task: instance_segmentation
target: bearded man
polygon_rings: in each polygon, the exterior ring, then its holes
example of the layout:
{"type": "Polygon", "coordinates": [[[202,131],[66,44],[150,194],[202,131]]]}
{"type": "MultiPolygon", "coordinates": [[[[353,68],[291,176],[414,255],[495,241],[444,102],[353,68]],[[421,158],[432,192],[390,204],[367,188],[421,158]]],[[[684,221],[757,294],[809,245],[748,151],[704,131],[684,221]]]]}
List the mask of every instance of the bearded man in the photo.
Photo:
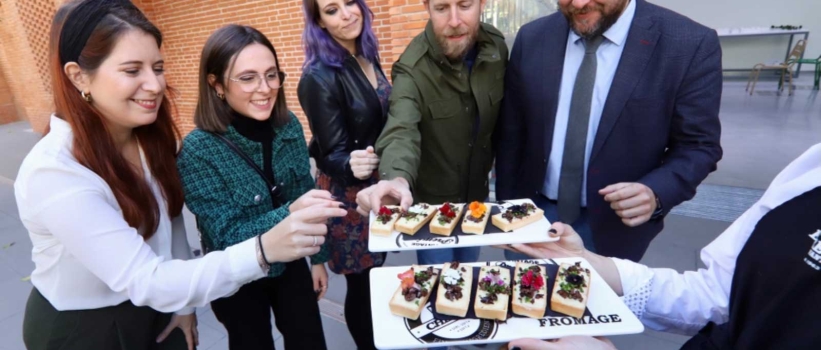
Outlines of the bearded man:
{"type": "MultiPolygon", "coordinates": [[[[693,197],[697,187],[716,166],[721,157],[719,111],[722,88],[721,48],[715,31],[671,11],[641,0],[558,0],[560,12],[534,21],[522,27],[515,40],[506,74],[504,103],[496,130],[496,192],[499,199],[532,198],[550,220],[570,224],[581,234],[588,249],[600,254],[639,261],[650,242],[663,229],[663,218],[673,207],[693,197]]],[[[522,257],[506,251],[507,258],[522,257]]]]}
{"type": "MultiPolygon", "coordinates": [[[[413,39],[392,69],[393,86],[387,123],[375,147],[380,158],[379,173],[381,182],[360,192],[357,197],[358,211],[365,216],[369,210],[378,211],[381,205],[400,202],[405,209],[415,201],[434,204],[484,201],[488,196],[488,178],[494,159],[492,137],[504,92],[504,75],[509,53],[502,34],[492,26],[480,22],[480,16],[486,0],[425,0],[424,5],[429,13],[430,18],[424,31],[413,39]]],[[[479,247],[419,251],[417,255],[419,264],[437,264],[449,261],[472,262],[478,259],[479,247]]]]}

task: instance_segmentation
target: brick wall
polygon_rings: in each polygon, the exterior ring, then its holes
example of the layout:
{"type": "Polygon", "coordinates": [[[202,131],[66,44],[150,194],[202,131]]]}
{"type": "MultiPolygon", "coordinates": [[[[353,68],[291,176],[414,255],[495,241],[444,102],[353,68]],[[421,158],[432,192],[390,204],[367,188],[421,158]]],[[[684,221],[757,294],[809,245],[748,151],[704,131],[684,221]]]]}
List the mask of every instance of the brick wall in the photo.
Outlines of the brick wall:
{"type": "Polygon", "coordinates": [[[0,52],[0,66],[14,102],[17,116],[30,121],[35,130],[43,130],[53,109],[47,63],[47,51],[48,35],[53,14],[56,9],[54,0],[12,0],[0,2],[0,52]]]}
{"type": "MultiPolygon", "coordinates": [[[[135,2],[164,33],[164,52],[169,84],[179,90],[180,94],[177,103],[179,114],[178,121],[185,133],[193,128],[192,114],[196,104],[197,84],[196,76],[201,50],[208,36],[215,30],[227,24],[234,23],[253,26],[268,36],[277,50],[282,68],[289,76],[285,89],[288,106],[302,120],[307,139],[310,132],[296,96],[296,89],[304,59],[301,37],[304,26],[300,0],[258,1],[250,2],[237,0],[219,1],[187,0],[143,0],[135,2]]],[[[391,66],[411,37],[421,31],[427,16],[420,1],[415,5],[408,5],[409,0],[369,0],[368,4],[374,13],[374,30],[380,43],[381,63],[389,76],[391,66]],[[398,17],[397,9],[402,11],[398,17]]]]}
{"type": "MultiPolygon", "coordinates": [[[[231,23],[253,26],[268,36],[276,48],[282,69],[290,75],[285,87],[288,106],[301,118],[308,139],[310,132],[296,97],[296,89],[304,58],[301,42],[303,27],[303,17],[300,0],[267,0],[261,1],[229,0],[133,0],[160,29],[164,36],[163,50],[166,66],[168,84],[178,90],[176,120],[186,134],[194,127],[192,117],[197,97],[197,72],[201,50],[207,38],[214,30],[231,23]]],[[[43,55],[51,17],[62,0],[5,0],[0,3],[0,40],[3,44],[0,50],[0,66],[7,72],[16,72],[8,82],[18,109],[22,111],[20,117],[31,121],[36,130],[42,130],[52,109],[52,101],[47,73],[43,74],[43,55]]],[[[391,66],[414,36],[421,32],[427,20],[427,15],[421,0],[366,0],[374,14],[374,29],[380,44],[381,63],[389,77],[391,66]]]]}
{"type": "Polygon", "coordinates": [[[0,67],[0,124],[10,123],[19,120],[18,112],[17,112],[12,92],[6,80],[2,67],[0,67]]]}
{"type": "Polygon", "coordinates": [[[391,18],[391,26],[390,30],[391,38],[391,47],[390,54],[393,60],[397,60],[406,47],[414,37],[423,31],[428,19],[428,14],[423,4],[422,0],[390,0],[391,5],[389,11],[391,18]]]}

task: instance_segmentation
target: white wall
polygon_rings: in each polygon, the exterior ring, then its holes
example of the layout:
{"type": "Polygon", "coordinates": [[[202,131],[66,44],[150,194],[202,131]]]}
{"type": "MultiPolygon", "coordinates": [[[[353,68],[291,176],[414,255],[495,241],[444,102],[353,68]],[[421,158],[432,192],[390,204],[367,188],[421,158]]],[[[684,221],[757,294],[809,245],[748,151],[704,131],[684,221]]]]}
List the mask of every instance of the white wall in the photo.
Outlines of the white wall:
{"type": "MultiPolygon", "coordinates": [[[[755,27],[777,25],[801,25],[810,32],[805,58],[817,58],[821,53],[821,0],[648,0],[651,2],[682,14],[711,28],[755,27]]],[[[723,50],[723,68],[728,69],[739,68],[750,69],[754,64],[781,61],[785,58],[789,36],[767,36],[765,37],[730,38],[720,39],[723,50]]],[[[814,66],[802,65],[802,71],[813,70],[814,66]]],[[[803,39],[803,35],[796,35],[795,40],[803,39]]]]}

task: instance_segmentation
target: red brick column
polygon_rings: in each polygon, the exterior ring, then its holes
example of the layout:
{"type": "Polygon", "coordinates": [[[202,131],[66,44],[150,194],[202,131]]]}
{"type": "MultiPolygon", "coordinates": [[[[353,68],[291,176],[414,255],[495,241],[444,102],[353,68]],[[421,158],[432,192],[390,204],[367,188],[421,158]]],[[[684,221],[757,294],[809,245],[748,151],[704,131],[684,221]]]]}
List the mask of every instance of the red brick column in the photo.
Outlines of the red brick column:
{"type": "Polygon", "coordinates": [[[53,110],[53,100],[50,87],[50,77],[48,69],[48,36],[52,17],[56,8],[54,0],[5,0],[0,3],[0,62],[0,70],[11,95],[4,98],[7,103],[9,99],[15,103],[16,119],[28,119],[36,131],[43,131],[53,110]]]}
{"type": "Polygon", "coordinates": [[[6,80],[2,65],[0,67],[0,125],[20,120],[14,101],[13,94],[6,80]]]}

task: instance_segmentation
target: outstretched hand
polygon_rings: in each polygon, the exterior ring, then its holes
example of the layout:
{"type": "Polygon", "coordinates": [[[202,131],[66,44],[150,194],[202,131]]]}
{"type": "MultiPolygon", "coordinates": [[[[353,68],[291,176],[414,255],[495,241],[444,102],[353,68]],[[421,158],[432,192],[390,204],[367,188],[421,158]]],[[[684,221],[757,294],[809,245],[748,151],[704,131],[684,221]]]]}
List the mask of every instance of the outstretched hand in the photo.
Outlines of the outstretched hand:
{"type": "Polygon", "coordinates": [[[539,243],[515,244],[502,248],[525,254],[534,258],[541,259],[545,259],[575,257],[581,257],[587,254],[582,239],[571,226],[560,222],[554,222],[547,234],[553,238],[559,238],[556,241],[539,243]]]}
{"type": "Polygon", "coordinates": [[[413,204],[413,197],[408,182],[403,178],[397,178],[392,180],[383,180],[376,184],[361,191],[357,195],[357,210],[361,215],[366,216],[372,211],[376,212],[384,205],[394,205],[399,204],[403,210],[407,210],[413,204]]]}

